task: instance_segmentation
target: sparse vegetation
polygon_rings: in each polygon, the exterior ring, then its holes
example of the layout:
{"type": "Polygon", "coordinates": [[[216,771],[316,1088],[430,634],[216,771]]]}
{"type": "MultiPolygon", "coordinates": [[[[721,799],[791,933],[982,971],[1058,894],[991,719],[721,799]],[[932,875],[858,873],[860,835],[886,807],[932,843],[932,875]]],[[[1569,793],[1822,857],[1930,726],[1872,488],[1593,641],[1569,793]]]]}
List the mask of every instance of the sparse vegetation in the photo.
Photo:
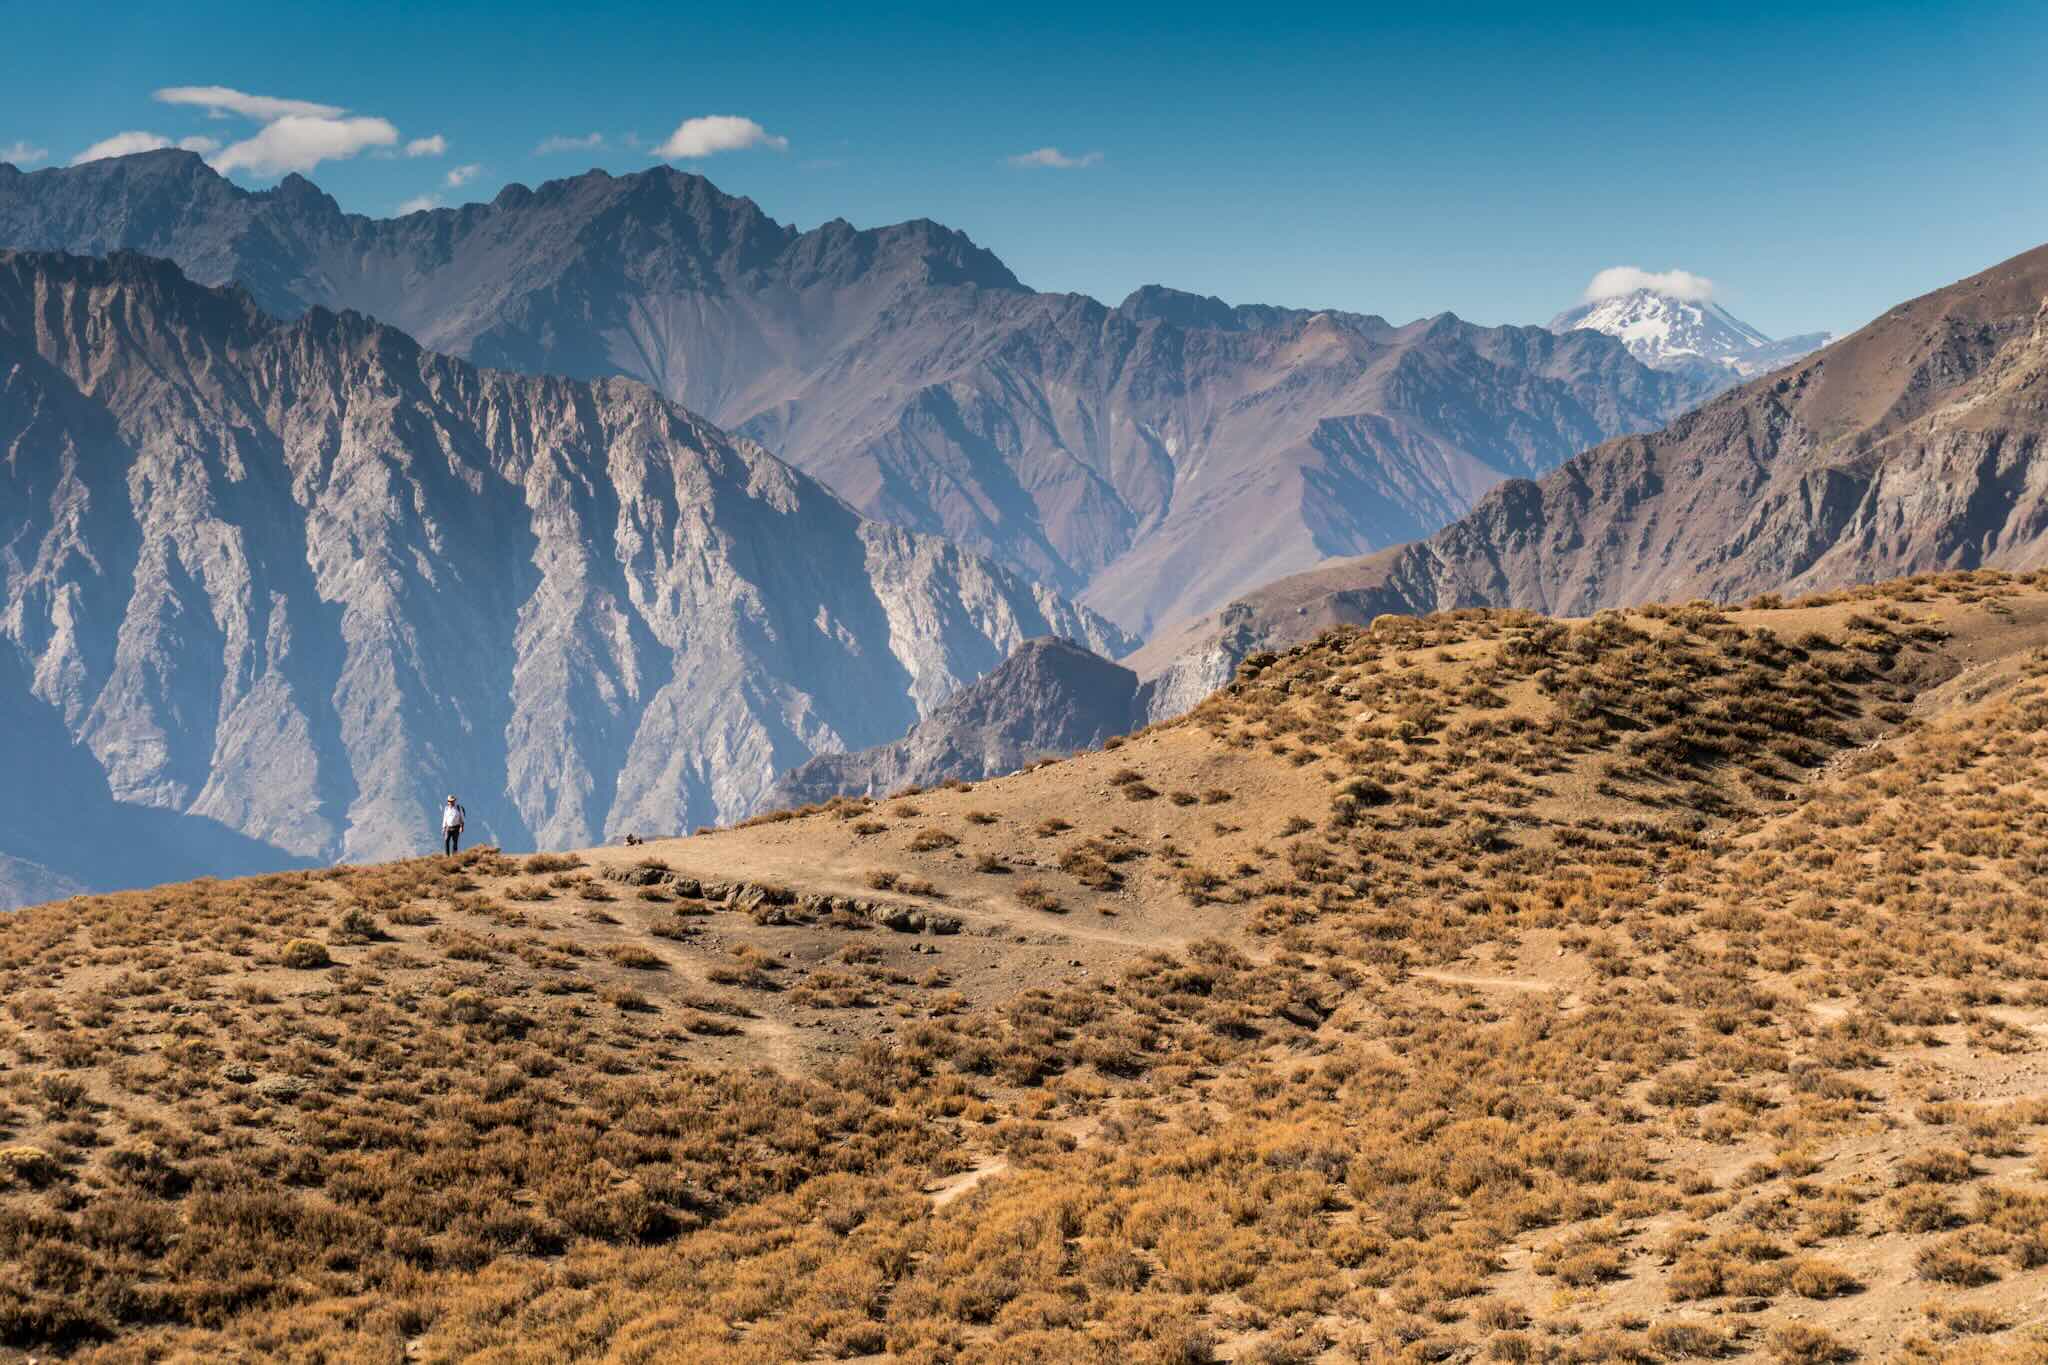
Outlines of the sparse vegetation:
{"type": "Polygon", "coordinates": [[[1957,574],[1765,608],[1767,620],[1695,603],[1561,623],[1511,611],[1384,619],[1260,661],[1184,719],[1068,762],[1059,806],[1024,804],[1003,780],[920,793],[905,838],[833,804],[636,863],[614,850],[559,865],[489,852],[79,899],[0,920],[0,1344],[51,1357],[689,1359],[716,1365],[871,1356],[909,1360],[1756,1359],[2027,1358],[2031,1302],[2048,1259],[2048,1108],[2033,1077],[2048,1013],[2048,804],[2048,655],[2009,647],[1953,688],[1947,651],[2037,584],[1957,574]],[[781,849],[828,850],[883,900],[736,861],[781,849]],[[1881,1339],[1906,1310],[1920,1345],[1881,1339]],[[1149,781],[1173,796],[1133,806],[1125,793],[1149,781]]]}

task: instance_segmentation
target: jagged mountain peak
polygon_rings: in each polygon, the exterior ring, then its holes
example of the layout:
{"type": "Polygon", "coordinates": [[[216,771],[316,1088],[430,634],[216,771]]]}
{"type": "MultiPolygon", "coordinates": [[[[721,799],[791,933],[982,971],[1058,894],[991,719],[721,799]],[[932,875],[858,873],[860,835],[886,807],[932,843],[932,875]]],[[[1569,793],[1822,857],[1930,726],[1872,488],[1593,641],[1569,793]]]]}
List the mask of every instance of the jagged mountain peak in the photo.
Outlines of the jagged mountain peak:
{"type": "Polygon", "coordinates": [[[1241,330],[1245,324],[1235,309],[1216,296],[1204,296],[1155,284],[1142,286],[1127,296],[1118,306],[1116,311],[1135,320],[1162,320],[1183,326],[1214,328],[1224,330],[1241,330]]]}

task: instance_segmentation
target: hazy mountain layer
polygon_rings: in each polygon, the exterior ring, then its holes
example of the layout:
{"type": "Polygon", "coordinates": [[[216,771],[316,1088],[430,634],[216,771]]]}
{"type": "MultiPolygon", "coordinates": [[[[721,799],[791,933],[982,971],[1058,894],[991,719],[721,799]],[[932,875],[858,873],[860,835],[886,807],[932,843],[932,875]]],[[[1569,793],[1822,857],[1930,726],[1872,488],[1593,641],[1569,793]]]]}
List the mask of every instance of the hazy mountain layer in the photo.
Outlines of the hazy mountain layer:
{"type": "MultiPolygon", "coordinates": [[[[244,293],[200,288],[163,261],[0,252],[0,649],[22,676],[3,696],[10,731],[53,723],[84,752],[112,800],[205,820],[298,859],[387,857],[424,848],[442,794],[464,795],[474,837],[547,847],[587,843],[621,831],[668,832],[746,812],[777,774],[811,754],[890,739],[1031,636],[1057,632],[1114,653],[1131,642],[1047,591],[944,542],[874,523],[750,442],[731,439],[635,382],[551,380],[475,369],[362,317],[313,310],[292,324],[272,320],[244,293]]],[[[10,825],[0,851],[103,886],[56,835],[17,844],[10,825]]],[[[39,799],[87,799],[57,780],[39,799]]]]}
{"type": "Polygon", "coordinates": [[[235,187],[190,153],[166,151],[26,174],[0,166],[0,244],[91,252],[127,247],[174,259],[204,283],[242,282],[265,310],[291,318],[311,306],[358,309],[476,363],[577,377],[636,376],[723,426],[749,434],[827,483],[869,516],[954,539],[1084,599],[1133,630],[1202,611],[1285,571],[1418,538],[1459,516],[1502,477],[1536,475],[1601,439],[1658,426],[1723,381],[1650,370],[1601,333],[1475,327],[1447,315],[1398,327],[1372,316],[1249,307],[1148,287],[1113,309],[1081,296],[1035,293],[966,236],[925,220],[865,231],[836,220],[802,234],[697,177],[662,168],[618,178],[598,171],[476,204],[379,221],[348,214],[300,176],[258,194],[235,187]]]}

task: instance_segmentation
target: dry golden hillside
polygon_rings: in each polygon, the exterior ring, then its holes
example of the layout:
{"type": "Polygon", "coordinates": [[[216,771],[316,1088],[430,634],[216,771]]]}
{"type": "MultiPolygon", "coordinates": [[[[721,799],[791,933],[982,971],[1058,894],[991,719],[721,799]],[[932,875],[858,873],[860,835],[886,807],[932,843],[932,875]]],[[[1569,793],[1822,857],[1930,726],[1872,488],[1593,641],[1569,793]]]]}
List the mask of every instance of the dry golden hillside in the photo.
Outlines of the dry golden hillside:
{"type": "Polygon", "coordinates": [[[1416,1360],[2048,1360],[2048,899],[2048,580],[1964,574],[1727,612],[1702,603],[1559,622],[1508,611],[1385,620],[1247,663],[1239,681],[1182,719],[1096,752],[994,782],[836,806],[640,847],[519,858],[492,852],[70,901],[0,918],[0,1343],[22,1355],[110,1360],[1258,1362],[1416,1360]]]}

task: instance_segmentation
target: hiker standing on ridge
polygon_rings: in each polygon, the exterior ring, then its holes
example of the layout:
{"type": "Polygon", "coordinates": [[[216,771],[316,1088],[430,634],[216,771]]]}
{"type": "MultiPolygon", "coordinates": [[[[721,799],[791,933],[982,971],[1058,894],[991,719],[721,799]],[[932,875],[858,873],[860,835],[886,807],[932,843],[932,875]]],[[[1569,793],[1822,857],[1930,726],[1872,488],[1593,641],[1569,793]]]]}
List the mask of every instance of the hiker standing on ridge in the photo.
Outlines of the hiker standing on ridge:
{"type": "Polygon", "coordinates": [[[459,851],[460,836],[466,822],[466,812],[452,793],[447,799],[443,809],[441,822],[444,839],[444,853],[451,855],[459,851]]]}

